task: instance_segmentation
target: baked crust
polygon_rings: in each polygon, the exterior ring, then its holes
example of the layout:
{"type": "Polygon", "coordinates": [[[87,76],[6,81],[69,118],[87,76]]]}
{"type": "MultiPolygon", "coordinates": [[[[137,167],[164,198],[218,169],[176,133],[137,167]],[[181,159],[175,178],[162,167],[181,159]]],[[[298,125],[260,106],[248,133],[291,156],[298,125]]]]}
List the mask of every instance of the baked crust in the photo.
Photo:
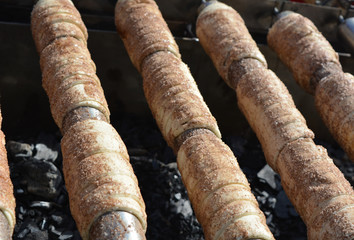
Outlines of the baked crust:
{"type": "Polygon", "coordinates": [[[86,43],[88,36],[87,30],[81,18],[80,14],[72,3],[71,1],[59,0],[39,0],[36,5],[32,12],[31,17],[31,28],[38,52],[42,52],[43,49],[53,41],[58,38],[63,37],[73,37],[77,39],[86,45],[86,43]]]}
{"type": "Polygon", "coordinates": [[[115,22],[117,30],[124,43],[125,47],[134,66],[140,71],[143,60],[148,56],[158,51],[168,51],[172,53],[177,57],[180,58],[179,49],[165,21],[162,20],[163,18],[155,1],[151,0],[119,0],[116,5],[115,10],[115,22]]]}
{"type": "Polygon", "coordinates": [[[165,139],[177,155],[178,166],[197,217],[203,228],[206,239],[238,239],[251,238],[274,239],[265,222],[265,218],[249,188],[246,178],[240,169],[232,152],[220,139],[221,135],[216,122],[205,103],[187,66],[181,61],[177,46],[154,1],[122,0],[117,3],[115,14],[117,30],[122,38],[128,53],[134,65],[140,72],[143,78],[144,92],[153,115],[165,139]]]}
{"type": "Polygon", "coordinates": [[[150,56],[144,60],[141,73],[143,80],[144,93],[152,113],[159,127],[169,146],[178,151],[176,138],[189,129],[204,128],[211,130],[216,136],[221,137],[215,118],[213,117],[204,101],[192,76],[187,66],[177,57],[169,52],[159,51],[150,56]]]}
{"type": "MultiPolygon", "coordinates": [[[[10,174],[7,156],[7,152],[5,146],[5,137],[4,133],[0,130],[0,187],[1,191],[0,198],[0,210],[2,214],[3,214],[7,222],[1,222],[0,224],[2,230],[6,230],[6,232],[2,233],[8,237],[11,237],[15,226],[16,220],[15,210],[16,204],[14,195],[13,190],[13,185],[10,178],[10,174]]],[[[0,126],[2,119],[0,111],[0,126]]],[[[4,218],[0,219],[4,220],[4,218]]]]}
{"type": "Polygon", "coordinates": [[[178,151],[177,158],[178,167],[182,177],[183,182],[187,189],[195,213],[203,228],[206,239],[274,239],[266,224],[265,218],[263,214],[260,210],[257,202],[250,189],[247,179],[239,167],[236,159],[229,147],[224,143],[210,131],[205,129],[192,135],[185,140],[178,151]]]}
{"type": "Polygon", "coordinates": [[[354,76],[348,73],[336,72],[322,79],[318,85],[315,94],[315,104],[322,118],[325,122],[330,131],[346,152],[351,160],[354,161],[354,76]]]}
{"type": "MultiPolygon", "coordinates": [[[[56,39],[50,44],[46,46],[40,55],[40,64],[42,72],[42,83],[43,87],[46,91],[49,97],[51,97],[54,91],[61,85],[66,78],[76,74],[84,74],[92,77],[97,79],[96,72],[96,67],[91,58],[91,56],[85,44],[78,40],[74,38],[70,37],[62,37],[57,39],[56,39]]],[[[97,80],[98,85],[100,80],[97,80]]]]}
{"type": "Polygon", "coordinates": [[[306,126],[306,121],[296,107],[290,94],[285,86],[281,81],[271,70],[258,68],[245,74],[239,81],[236,91],[238,105],[248,121],[250,125],[257,135],[268,163],[274,170],[278,171],[277,159],[279,154],[286,144],[300,138],[313,138],[315,134],[306,126]]]}
{"type": "Polygon", "coordinates": [[[315,25],[308,19],[296,13],[289,13],[275,22],[268,34],[268,42],[271,48],[277,53],[279,57],[290,69],[299,85],[307,91],[315,96],[315,101],[317,109],[325,123],[334,137],[346,152],[351,160],[354,161],[354,77],[348,73],[343,73],[337,54],[329,43],[317,29],[315,25]]]}
{"type": "Polygon", "coordinates": [[[66,114],[76,108],[83,107],[90,107],[95,108],[103,113],[108,121],[110,113],[100,82],[95,72],[96,68],[92,60],[89,52],[85,44],[73,37],[60,37],[44,48],[40,55],[40,63],[43,74],[43,78],[42,84],[48,96],[51,106],[51,112],[56,123],[61,129],[66,114]]]}
{"type": "MultiPolygon", "coordinates": [[[[236,79],[223,79],[236,89],[238,104],[261,143],[268,163],[280,175],[284,189],[290,199],[307,226],[309,239],[354,239],[354,219],[353,206],[354,192],[350,184],[328,156],[325,149],[314,144],[312,131],[307,128],[305,120],[301,114],[296,108],[290,95],[283,83],[279,80],[273,72],[262,66],[258,59],[249,59],[245,58],[241,60],[233,60],[228,70],[228,77],[236,79]]],[[[333,54],[326,57],[334,61],[317,71],[315,78],[326,77],[327,81],[319,82],[316,91],[322,91],[318,96],[322,98],[322,105],[330,101],[343,100],[343,105],[337,112],[339,118],[343,116],[344,109],[349,109],[353,104],[349,87],[341,89],[343,85],[350,85],[348,76],[344,76],[343,84],[332,82],[331,65],[338,71],[338,65],[335,60],[337,55],[333,54]]],[[[215,2],[205,8],[201,13],[202,18],[198,19],[197,29],[197,33],[206,31],[210,33],[218,32],[214,29],[202,30],[198,28],[208,28],[212,26],[223,29],[221,25],[228,21],[220,12],[222,8],[230,14],[230,8],[211,6],[224,4],[215,2]],[[203,21],[216,21],[213,23],[207,24],[203,21]]],[[[219,38],[202,39],[207,35],[198,35],[204,48],[217,46],[217,43],[212,41],[219,38]]],[[[310,69],[315,69],[323,58],[319,57],[317,61],[310,65],[302,74],[310,73],[310,69]]],[[[229,33],[224,35],[232,35],[239,32],[239,25],[234,25],[228,29],[229,33]]],[[[344,116],[344,120],[334,121],[333,125],[350,122],[344,116]]],[[[231,45],[223,47],[237,53],[239,49],[235,50],[231,45]]],[[[214,59],[213,54],[217,54],[217,49],[207,50],[214,59]]],[[[309,84],[309,75],[301,84],[309,84]]],[[[343,125],[343,129],[350,130],[350,125],[343,125]]],[[[297,28],[303,27],[299,23],[297,28]]],[[[307,37],[307,32],[302,33],[307,37]]],[[[273,38],[279,39],[279,35],[273,38]]],[[[234,44],[231,40],[228,44],[234,44]]],[[[284,55],[289,54],[285,50],[284,55]]],[[[226,53],[227,56],[234,53],[226,53]]]]}
{"type": "Polygon", "coordinates": [[[303,17],[299,14],[291,13],[275,22],[269,31],[267,38],[268,45],[275,51],[276,51],[279,57],[291,70],[297,83],[308,92],[313,94],[316,88],[318,82],[313,74],[322,68],[324,64],[330,62],[334,63],[338,66],[340,66],[338,54],[335,52],[330,44],[317,29],[313,23],[308,19],[303,17]]]}
{"type": "Polygon", "coordinates": [[[102,87],[96,73],[96,67],[87,48],[87,31],[78,12],[70,0],[52,0],[40,1],[35,5],[32,15],[32,29],[34,38],[40,57],[40,64],[43,76],[42,84],[48,96],[53,118],[64,136],[61,144],[63,155],[63,167],[66,186],[68,191],[71,212],[83,239],[91,239],[101,235],[106,229],[112,236],[104,235],[108,238],[113,238],[115,233],[126,223],[105,224],[101,219],[115,219],[119,216],[133,215],[132,219],[139,219],[135,222],[142,226],[130,227],[131,233],[140,235],[140,239],[145,239],[146,223],[145,206],[132,168],[129,162],[129,157],[125,145],[116,131],[109,123],[109,111],[102,87]],[[92,225],[94,230],[90,231],[92,225]]]}
{"type": "Polygon", "coordinates": [[[295,141],[287,144],[279,155],[278,164],[279,174],[281,175],[284,189],[296,208],[299,214],[307,225],[309,239],[353,239],[354,235],[354,192],[350,184],[344,177],[340,170],[334,166],[332,159],[328,157],[327,151],[322,147],[317,145],[310,139],[299,139],[295,141]]]}
{"type": "Polygon", "coordinates": [[[197,30],[196,28],[197,35],[206,52],[211,58],[217,70],[224,80],[232,89],[236,89],[237,83],[233,81],[235,80],[229,79],[229,73],[230,65],[235,61],[240,61],[243,59],[250,58],[255,59],[266,68],[267,64],[263,55],[259,50],[256,44],[251,37],[247,29],[241,16],[230,7],[224,4],[212,3],[202,10],[197,19],[197,30]],[[228,30],[233,28],[233,31],[228,30]]]}
{"type": "Polygon", "coordinates": [[[146,221],[145,206],[138,187],[137,179],[129,162],[129,158],[127,150],[123,142],[118,134],[110,124],[103,121],[89,119],[77,123],[68,129],[61,142],[63,157],[63,168],[65,179],[70,201],[70,208],[79,230],[84,239],[88,239],[90,227],[95,220],[104,213],[117,210],[125,211],[131,213],[137,217],[141,223],[144,229],[146,229],[146,221]]]}
{"type": "Polygon", "coordinates": [[[210,112],[202,97],[192,76],[187,66],[182,62],[177,44],[174,39],[155,2],[151,0],[125,0],[118,1],[115,10],[115,21],[118,33],[120,34],[132,62],[144,79],[144,91],[148,104],[157,123],[169,146],[173,148],[176,152],[178,150],[176,140],[178,136],[189,129],[202,128],[206,128],[212,131],[219,137],[221,137],[216,121],[210,112]]]}

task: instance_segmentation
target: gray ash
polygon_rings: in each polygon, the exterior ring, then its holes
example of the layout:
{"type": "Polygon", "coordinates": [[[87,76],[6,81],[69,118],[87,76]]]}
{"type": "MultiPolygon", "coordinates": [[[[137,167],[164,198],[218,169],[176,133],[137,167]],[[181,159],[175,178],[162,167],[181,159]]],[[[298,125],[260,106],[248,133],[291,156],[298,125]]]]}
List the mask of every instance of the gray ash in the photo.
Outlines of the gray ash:
{"type": "MultiPolygon", "coordinates": [[[[64,183],[62,169],[62,157],[60,151],[60,135],[56,133],[46,134],[42,133],[37,136],[22,136],[7,141],[7,148],[9,161],[16,200],[16,214],[17,220],[13,239],[40,240],[62,240],[66,239],[75,240],[81,239],[70,211],[67,192],[64,183]]],[[[202,229],[194,214],[175,162],[175,156],[163,139],[152,118],[143,119],[135,116],[125,116],[118,119],[116,128],[127,146],[132,165],[139,181],[139,185],[146,204],[146,209],[148,218],[147,239],[175,239],[200,240],[204,239],[202,229]]],[[[306,240],[306,227],[287,197],[280,184],[280,177],[267,165],[260,144],[255,136],[249,128],[243,136],[225,136],[224,140],[234,152],[242,169],[248,178],[253,192],[257,199],[266,217],[268,226],[273,233],[276,239],[297,240],[306,240]]],[[[330,155],[352,185],[354,178],[354,164],[345,160],[344,152],[336,145],[332,145],[317,140],[317,144],[325,145],[330,155]]]]}

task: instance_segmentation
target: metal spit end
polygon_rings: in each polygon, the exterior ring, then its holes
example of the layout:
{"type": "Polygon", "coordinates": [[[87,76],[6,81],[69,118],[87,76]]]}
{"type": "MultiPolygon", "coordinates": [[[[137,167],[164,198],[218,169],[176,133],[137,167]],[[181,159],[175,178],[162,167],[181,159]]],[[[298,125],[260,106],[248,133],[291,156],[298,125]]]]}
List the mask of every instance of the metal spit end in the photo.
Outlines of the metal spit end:
{"type": "Polygon", "coordinates": [[[279,12],[279,9],[277,13],[275,9],[274,12],[276,16],[276,21],[281,19],[295,12],[291,11],[288,10],[279,12]]]}
{"type": "Polygon", "coordinates": [[[90,235],[89,239],[92,240],[110,239],[115,240],[146,240],[145,232],[139,220],[132,214],[127,212],[121,211],[112,211],[101,216],[94,222],[90,230],[90,235]]]}
{"type": "Polygon", "coordinates": [[[280,10],[276,7],[274,7],[273,11],[273,15],[277,16],[279,14],[280,10]]]}
{"type": "Polygon", "coordinates": [[[345,19],[343,15],[339,15],[338,22],[339,20],[339,24],[344,23],[345,23],[345,19]]]}
{"type": "Polygon", "coordinates": [[[204,0],[200,1],[202,2],[198,9],[198,15],[208,6],[212,4],[217,2],[217,0],[204,0]]]}

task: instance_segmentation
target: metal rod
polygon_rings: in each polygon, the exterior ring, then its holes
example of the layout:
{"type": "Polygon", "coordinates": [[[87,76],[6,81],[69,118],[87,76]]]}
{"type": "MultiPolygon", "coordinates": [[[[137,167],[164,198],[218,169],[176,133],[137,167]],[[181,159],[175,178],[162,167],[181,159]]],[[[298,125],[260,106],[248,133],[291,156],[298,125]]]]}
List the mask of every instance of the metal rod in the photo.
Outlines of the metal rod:
{"type": "Polygon", "coordinates": [[[93,224],[90,230],[90,240],[100,239],[121,240],[146,240],[145,236],[144,231],[140,222],[133,214],[127,212],[121,211],[114,211],[105,214],[99,217],[93,224]]]}

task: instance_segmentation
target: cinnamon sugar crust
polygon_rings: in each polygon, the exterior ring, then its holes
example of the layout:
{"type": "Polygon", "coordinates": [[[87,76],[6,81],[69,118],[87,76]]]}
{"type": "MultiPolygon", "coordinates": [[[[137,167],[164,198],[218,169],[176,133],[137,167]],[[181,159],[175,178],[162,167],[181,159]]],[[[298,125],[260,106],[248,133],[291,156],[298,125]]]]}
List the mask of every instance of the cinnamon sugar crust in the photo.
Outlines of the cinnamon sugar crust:
{"type": "MultiPolygon", "coordinates": [[[[125,216],[134,215],[140,226],[130,228],[133,233],[140,234],[142,239],[146,229],[146,220],[145,205],[140,193],[137,180],[129,161],[129,157],[125,146],[119,135],[109,123],[109,109],[99,80],[96,74],[96,67],[87,48],[87,31],[78,12],[70,0],[52,0],[44,1],[40,0],[35,6],[32,15],[32,31],[37,48],[40,55],[40,64],[43,76],[42,84],[48,96],[51,107],[52,116],[63,134],[62,145],[64,175],[68,192],[71,212],[83,239],[91,239],[100,234],[99,230],[103,223],[99,220],[104,216],[112,217],[123,212],[125,216]],[[92,225],[94,230],[90,232],[92,225]]],[[[113,234],[121,227],[118,223],[114,225],[106,224],[104,229],[113,234]]]]}
{"type": "Polygon", "coordinates": [[[268,42],[271,48],[276,51],[279,57],[290,69],[299,85],[308,92],[314,95],[317,109],[329,130],[337,141],[347,153],[350,159],[354,161],[354,84],[354,78],[351,74],[343,72],[337,54],[329,43],[317,29],[315,25],[308,19],[296,13],[290,13],[281,18],[273,25],[268,34],[268,42]]]}
{"type": "Polygon", "coordinates": [[[184,185],[185,185],[189,194],[195,213],[203,228],[206,239],[232,239],[248,239],[274,239],[271,233],[265,223],[265,218],[263,214],[259,209],[257,201],[251,192],[247,179],[239,167],[236,159],[232,152],[225,143],[224,143],[209,130],[203,130],[190,135],[182,144],[177,154],[177,161],[184,185]],[[252,223],[247,221],[252,219],[252,223]]]}
{"type": "Polygon", "coordinates": [[[212,60],[218,72],[229,86],[233,89],[235,89],[237,85],[229,78],[229,73],[230,65],[235,61],[240,61],[248,58],[255,59],[267,69],[267,62],[250,35],[241,16],[230,7],[224,4],[212,3],[202,10],[197,19],[197,35],[205,50],[212,60]],[[231,32],[230,29],[234,29],[231,32]]]}
{"type": "Polygon", "coordinates": [[[149,56],[143,63],[142,68],[143,83],[145,96],[154,117],[169,146],[176,150],[176,140],[179,135],[190,129],[203,128],[209,129],[220,138],[221,136],[215,119],[211,114],[201,95],[197,86],[187,66],[181,60],[171,53],[162,51],[149,56]]]}
{"type": "Polygon", "coordinates": [[[145,96],[154,117],[168,145],[172,147],[177,156],[178,167],[180,171],[190,199],[199,221],[203,225],[205,239],[229,239],[228,236],[233,236],[237,239],[246,238],[274,239],[265,222],[265,218],[249,188],[247,180],[240,169],[232,152],[220,139],[220,133],[216,121],[206,105],[188,68],[181,60],[176,44],[153,0],[124,0],[118,2],[116,8],[116,22],[117,30],[122,38],[128,53],[134,65],[142,75],[145,96]],[[255,226],[254,228],[244,223],[245,218],[248,224],[255,226]],[[244,218],[246,214],[254,217],[244,218]],[[154,23],[149,19],[155,19],[154,23]]]}
{"type": "Polygon", "coordinates": [[[10,178],[10,174],[5,145],[5,137],[4,133],[0,129],[0,187],[1,191],[0,198],[0,210],[2,214],[1,223],[2,230],[4,230],[4,236],[11,237],[16,221],[15,209],[16,205],[15,199],[13,191],[13,185],[10,178]]]}
{"type": "Polygon", "coordinates": [[[115,10],[115,22],[117,30],[120,35],[127,50],[130,58],[134,66],[140,71],[143,60],[148,56],[158,51],[167,51],[173,53],[176,57],[180,58],[179,49],[168,27],[161,14],[155,1],[151,0],[121,0],[117,2],[115,10]]]}
{"type": "MultiPolygon", "coordinates": [[[[218,49],[213,47],[218,43],[211,42],[218,37],[207,39],[207,35],[201,34],[199,37],[203,46],[210,55],[219,71],[224,73],[228,70],[228,77],[233,79],[227,79],[221,74],[224,79],[237,93],[238,104],[261,143],[268,164],[280,174],[284,189],[295,207],[307,226],[309,239],[353,239],[354,234],[353,203],[354,193],[352,187],[329,157],[325,149],[314,144],[312,131],[307,128],[305,119],[296,108],[290,95],[283,83],[276,77],[274,73],[264,67],[254,59],[234,60],[226,71],[215,62],[218,49]],[[211,50],[207,48],[215,48],[211,50]]],[[[331,106],[330,102],[341,102],[339,108],[325,113],[336,115],[339,119],[330,122],[334,128],[342,128],[349,132],[353,129],[349,124],[352,114],[350,108],[352,104],[351,78],[347,75],[338,75],[341,71],[337,56],[333,49],[326,54],[330,45],[321,39],[318,43],[312,44],[315,39],[320,38],[313,25],[302,27],[303,24],[292,22],[273,28],[284,32],[284,37],[273,33],[271,37],[274,42],[287,38],[295,43],[284,48],[275,46],[282,50],[283,56],[297,62],[293,65],[300,64],[307,65],[296,74],[303,77],[298,82],[309,91],[316,91],[316,97],[321,98],[317,103],[319,108],[323,109],[331,106]],[[321,49],[315,57],[313,62],[309,63],[307,54],[321,45],[321,49]],[[300,44],[305,43],[300,50],[305,53],[298,58],[296,51],[295,42],[300,44]],[[298,34],[291,37],[288,31],[292,27],[298,29],[298,34]],[[333,81],[334,76],[341,77],[341,81],[333,81]]],[[[203,9],[197,27],[206,28],[210,26],[217,28],[224,28],[220,25],[229,26],[229,35],[240,32],[243,26],[225,24],[226,18],[219,11],[225,10],[230,15],[231,9],[224,7],[222,3],[215,2],[203,9]],[[214,21],[214,23],[206,25],[207,21],[214,21]]],[[[216,29],[197,29],[197,33],[206,32],[215,34],[216,29]]],[[[289,14],[278,20],[284,23],[286,18],[294,14],[289,14]]],[[[224,48],[236,52],[231,45],[224,48]]],[[[230,40],[229,44],[239,46],[230,40]]],[[[233,53],[222,54],[227,57],[233,53]]],[[[246,47],[245,52],[249,52],[246,47]]]]}
{"type": "Polygon", "coordinates": [[[313,23],[308,19],[303,17],[299,14],[291,13],[276,22],[269,31],[267,38],[269,46],[275,51],[276,51],[279,57],[291,70],[297,83],[309,93],[313,94],[318,83],[312,81],[317,78],[313,77],[314,73],[323,67],[323,65],[329,62],[333,63],[340,67],[338,54],[335,52],[330,44],[317,29],[313,23]]]}

